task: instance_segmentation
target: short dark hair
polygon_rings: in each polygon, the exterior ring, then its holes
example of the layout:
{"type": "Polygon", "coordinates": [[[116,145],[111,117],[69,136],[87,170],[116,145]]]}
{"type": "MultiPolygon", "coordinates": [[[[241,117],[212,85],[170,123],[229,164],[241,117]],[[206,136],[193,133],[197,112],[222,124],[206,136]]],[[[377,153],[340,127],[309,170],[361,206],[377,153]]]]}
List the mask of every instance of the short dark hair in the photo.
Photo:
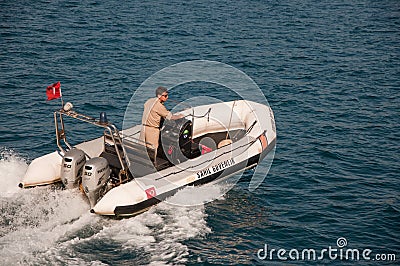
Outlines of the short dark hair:
{"type": "Polygon", "coordinates": [[[165,92],[168,92],[167,88],[160,86],[156,89],[156,96],[161,95],[165,92]]]}

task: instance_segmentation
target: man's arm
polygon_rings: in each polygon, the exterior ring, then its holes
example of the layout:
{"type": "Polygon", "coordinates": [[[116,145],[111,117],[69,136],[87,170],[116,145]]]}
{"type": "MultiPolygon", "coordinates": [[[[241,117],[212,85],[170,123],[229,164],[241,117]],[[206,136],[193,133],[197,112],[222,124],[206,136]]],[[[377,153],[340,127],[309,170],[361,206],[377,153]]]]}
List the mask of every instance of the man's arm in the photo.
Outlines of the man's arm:
{"type": "Polygon", "coordinates": [[[164,105],[158,102],[158,103],[155,104],[154,107],[153,107],[157,114],[164,118],[168,120],[175,120],[180,119],[184,117],[184,115],[180,114],[172,114],[172,112],[168,111],[164,105]]]}
{"type": "Polygon", "coordinates": [[[172,120],[176,120],[179,119],[184,118],[184,115],[180,114],[173,114],[170,119],[172,120]]]}

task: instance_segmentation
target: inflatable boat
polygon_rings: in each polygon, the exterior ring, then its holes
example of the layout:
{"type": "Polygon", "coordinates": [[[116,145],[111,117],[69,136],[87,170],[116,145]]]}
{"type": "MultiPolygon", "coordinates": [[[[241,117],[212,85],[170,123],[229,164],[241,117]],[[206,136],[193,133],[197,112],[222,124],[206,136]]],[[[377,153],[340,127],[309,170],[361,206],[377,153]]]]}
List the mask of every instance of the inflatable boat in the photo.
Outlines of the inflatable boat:
{"type": "Polygon", "coordinates": [[[276,131],[273,112],[269,106],[245,100],[238,100],[230,102],[223,102],[189,108],[180,112],[185,117],[177,120],[165,120],[160,129],[160,144],[157,150],[140,138],[142,124],[119,131],[115,125],[108,121],[105,113],[101,113],[98,119],[80,113],[74,110],[72,104],[68,103],[54,113],[55,128],[58,150],[35,159],[30,164],[19,186],[25,188],[61,182],[66,189],[80,189],[86,196],[90,204],[91,212],[101,215],[124,216],[135,215],[164,200],[186,186],[195,186],[217,181],[256,166],[274,148],[276,141],[276,131]],[[104,133],[97,138],[72,146],[68,141],[64,123],[67,118],[81,121],[104,129],[104,133]]]}

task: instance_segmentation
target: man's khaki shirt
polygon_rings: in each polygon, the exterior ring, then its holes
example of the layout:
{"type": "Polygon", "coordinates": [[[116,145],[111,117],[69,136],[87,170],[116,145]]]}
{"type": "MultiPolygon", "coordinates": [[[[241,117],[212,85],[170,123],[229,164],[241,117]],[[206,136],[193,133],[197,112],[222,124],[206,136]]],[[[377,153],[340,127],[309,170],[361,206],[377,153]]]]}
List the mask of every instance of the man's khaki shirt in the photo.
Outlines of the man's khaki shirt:
{"type": "Polygon", "coordinates": [[[144,105],[144,110],[142,120],[142,124],[148,126],[158,128],[160,127],[160,123],[161,117],[165,118],[169,120],[172,116],[172,113],[166,109],[166,107],[161,103],[157,97],[156,98],[152,98],[146,101],[144,105]]]}

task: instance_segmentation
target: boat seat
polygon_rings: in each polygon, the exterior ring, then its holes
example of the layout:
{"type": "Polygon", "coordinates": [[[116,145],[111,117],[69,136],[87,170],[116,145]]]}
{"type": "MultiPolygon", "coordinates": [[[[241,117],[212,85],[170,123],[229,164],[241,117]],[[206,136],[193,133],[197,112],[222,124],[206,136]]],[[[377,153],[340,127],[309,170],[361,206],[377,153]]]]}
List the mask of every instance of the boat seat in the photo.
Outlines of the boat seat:
{"type": "Polygon", "coordinates": [[[102,152],[99,157],[102,157],[106,159],[110,167],[112,179],[116,179],[114,181],[120,180],[118,179],[119,173],[119,169],[121,169],[122,168],[119,160],[117,155],[115,154],[110,153],[106,152],[102,152]]]}
{"type": "Polygon", "coordinates": [[[138,167],[145,167],[159,171],[168,167],[171,165],[169,161],[162,158],[156,155],[155,150],[139,143],[129,142],[124,142],[125,150],[129,159],[132,165],[133,162],[138,164],[138,167]]]}
{"type": "MultiPolygon", "coordinates": [[[[139,144],[133,145],[129,142],[128,145],[124,145],[127,156],[130,163],[131,174],[135,177],[139,177],[144,176],[169,167],[171,165],[169,161],[163,159],[158,157],[152,160],[154,154],[154,150],[139,144]]],[[[105,151],[100,154],[100,158],[101,157],[105,158],[108,162],[114,176],[118,176],[119,171],[122,167],[117,155],[114,145],[105,144],[105,151]]],[[[123,153],[120,147],[121,154],[123,157],[123,153]]]]}
{"type": "Polygon", "coordinates": [[[159,171],[160,171],[171,166],[171,163],[169,161],[159,157],[157,157],[154,163],[154,165],[158,172],[159,171]]]}

